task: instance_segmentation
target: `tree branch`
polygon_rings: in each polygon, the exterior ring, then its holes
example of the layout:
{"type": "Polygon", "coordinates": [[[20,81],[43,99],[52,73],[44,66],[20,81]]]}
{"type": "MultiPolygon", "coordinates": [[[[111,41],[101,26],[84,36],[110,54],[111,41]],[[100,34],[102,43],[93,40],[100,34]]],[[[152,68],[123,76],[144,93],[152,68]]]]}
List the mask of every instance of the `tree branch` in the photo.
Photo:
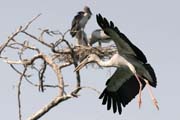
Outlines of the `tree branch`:
{"type": "Polygon", "coordinates": [[[58,105],[60,103],[73,97],[72,95],[67,95],[65,96],[56,96],[53,100],[38,111],[27,119],[30,120],[36,120],[43,116],[45,114],[54,107],[58,105]]]}
{"type": "Polygon", "coordinates": [[[112,46],[102,47],[80,46],[72,46],[65,37],[70,30],[68,30],[64,33],[51,31],[47,29],[41,31],[38,36],[32,34],[27,31],[30,26],[41,14],[39,14],[27,23],[24,27],[20,26],[16,31],[16,32],[9,36],[7,40],[1,45],[0,50],[0,59],[11,66],[12,69],[20,76],[18,86],[18,96],[17,94],[18,100],[19,115],[19,120],[23,119],[22,118],[21,107],[22,109],[21,100],[21,93],[22,89],[21,88],[23,76],[27,82],[35,87],[39,87],[39,91],[44,92],[44,87],[49,88],[54,88],[58,89],[58,95],[53,99],[46,105],[29,117],[28,120],[36,120],[46,114],[50,110],[56,106],[60,103],[65,101],[71,98],[78,97],[78,92],[82,89],[87,88],[97,92],[99,95],[99,91],[92,87],[84,86],[83,88],[81,85],[80,73],[76,71],[76,81],[74,89],[68,93],[65,91],[65,87],[68,87],[63,79],[62,69],[72,65],[77,68],[78,62],[88,55],[93,53],[96,54],[102,58],[111,57],[118,50],[112,46]],[[50,84],[46,84],[46,71],[51,69],[54,73],[58,82],[54,85],[50,84]],[[39,83],[31,82],[32,74],[29,69],[35,70],[39,78],[39,83]],[[44,37],[45,32],[53,38],[56,37],[53,43],[49,43],[44,37]],[[19,58],[12,58],[15,56],[10,55],[5,52],[4,53],[5,49],[13,51],[13,55],[17,55],[19,58]],[[46,46],[49,53],[40,48],[46,46]],[[20,41],[16,38],[22,37],[23,34],[23,40],[20,41]],[[39,46],[34,43],[35,41],[41,44],[39,46]],[[36,62],[40,59],[41,63],[36,62]],[[40,67],[36,64],[41,64],[40,67]],[[17,68],[18,65],[21,68],[17,68]],[[3,51],[3,56],[1,55],[3,51]]]}
{"type": "Polygon", "coordinates": [[[22,118],[21,109],[21,101],[20,97],[21,93],[21,86],[23,78],[24,75],[27,69],[26,67],[25,67],[23,72],[21,76],[20,75],[20,79],[18,85],[18,101],[19,115],[19,120],[23,119],[22,118]]]}
{"type": "Polygon", "coordinates": [[[13,41],[13,38],[19,34],[19,33],[28,29],[28,28],[32,23],[34,21],[42,14],[39,14],[30,21],[26,24],[24,28],[21,26],[17,29],[15,33],[14,33],[10,36],[8,38],[5,42],[0,48],[0,56],[1,54],[4,49],[8,44],[12,39],[13,41]]]}

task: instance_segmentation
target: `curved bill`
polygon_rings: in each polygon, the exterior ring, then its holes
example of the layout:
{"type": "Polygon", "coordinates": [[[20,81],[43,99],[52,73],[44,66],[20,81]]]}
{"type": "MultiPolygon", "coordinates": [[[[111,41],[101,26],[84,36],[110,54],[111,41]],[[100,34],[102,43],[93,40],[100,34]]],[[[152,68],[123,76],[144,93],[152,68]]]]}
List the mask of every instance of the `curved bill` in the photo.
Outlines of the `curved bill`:
{"type": "Polygon", "coordinates": [[[76,72],[83,68],[88,62],[88,59],[84,59],[75,69],[74,72],[76,72]]]}

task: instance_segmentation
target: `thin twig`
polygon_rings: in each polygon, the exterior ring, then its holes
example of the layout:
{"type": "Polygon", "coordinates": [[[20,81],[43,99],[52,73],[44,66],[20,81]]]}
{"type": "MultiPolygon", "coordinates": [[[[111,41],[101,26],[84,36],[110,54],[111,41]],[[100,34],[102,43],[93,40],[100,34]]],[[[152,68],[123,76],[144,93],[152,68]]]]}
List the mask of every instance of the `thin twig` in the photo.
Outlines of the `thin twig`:
{"type": "Polygon", "coordinates": [[[20,79],[18,83],[18,103],[19,113],[18,111],[19,115],[19,120],[22,120],[21,107],[21,97],[20,99],[21,91],[21,86],[24,75],[27,69],[26,67],[25,67],[23,72],[21,76],[20,75],[20,79]]]}
{"type": "Polygon", "coordinates": [[[41,40],[35,36],[25,31],[22,31],[22,33],[23,33],[37,41],[50,48],[52,47],[52,45],[47,43],[42,40],[41,40]]]}
{"type": "Polygon", "coordinates": [[[43,80],[46,69],[47,65],[46,61],[45,60],[42,67],[39,71],[39,91],[45,92],[44,91],[44,85],[43,84],[44,80],[43,80]]]}
{"type": "MultiPolygon", "coordinates": [[[[17,67],[16,69],[13,64],[10,64],[11,68],[16,72],[21,75],[23,75],[23,73],[21,73],[18,69],[17,71],[17,67]]],[[[26,78],[31,76],[32,75],[28,75],[24,74],[25,79],[26,78]]]]}
{"type": "Polygon", "coordinates": [[[33,19],[28,22],[22,30],[24,31],[28,29],[28,28],[32,23],[34,21],[43,14],[40,14],[42,13],[39,14],[33,18],[33,19]]]}
{"type": "Polygon", "coordinates": [[[22,26],[20,26],[16,31],[15,33],[8,37],[8,38],[5,42],[0,48],[0,56],[1,54],[4,49],[12,39],[13,38],[18,35],[21,31],[22,30],[22,26]]]}
{"type": "Polygon", "coordinates": [[[15,33],[14,33],[10,36],[8,38],[4,44],[0,47],[0,56],[1,54],[4,49],[12,39],[16,36],[21,32],[27,30],[30,25],[31,23],[32,25],[32,22],[36,20],[41,14],[39,14],[30,21],[26,24],[24,28],[21,26],[17,29],[15,33]]]}
{"type": "Polygon", "coordinates": [[[82,89],[86,88],[84,89],[89,89],[95,91],[99,96],[101,93],[101,92],[95,88],[88,86],[81,86],[82,89]]]}

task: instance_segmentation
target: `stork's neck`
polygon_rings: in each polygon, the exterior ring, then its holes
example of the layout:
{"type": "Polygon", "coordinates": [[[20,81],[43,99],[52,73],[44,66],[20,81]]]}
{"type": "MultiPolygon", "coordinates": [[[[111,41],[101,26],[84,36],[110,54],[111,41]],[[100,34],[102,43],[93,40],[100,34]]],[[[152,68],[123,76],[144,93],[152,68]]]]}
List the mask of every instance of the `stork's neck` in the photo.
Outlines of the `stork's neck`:
{"type": "Polygon", "coordinates": [[[111,61],[110,60],[106,61],[102,61],[102,60],[98,58],[97,61],[96,61],[99,66],[106,67],[112,67],[111,61]]]}

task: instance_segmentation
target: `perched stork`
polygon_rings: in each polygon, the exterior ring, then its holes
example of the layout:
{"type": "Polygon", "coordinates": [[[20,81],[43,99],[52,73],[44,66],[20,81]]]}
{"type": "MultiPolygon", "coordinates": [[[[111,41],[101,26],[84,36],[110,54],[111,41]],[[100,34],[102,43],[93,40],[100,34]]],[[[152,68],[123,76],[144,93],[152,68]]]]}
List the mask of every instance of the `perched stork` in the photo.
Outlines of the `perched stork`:
{"type": "Polygon", "coordinates": [[[117,68],[114,74],[108,79],[106,83],[106,87],[102,93],[99,98],[102,99],[103,97],[103,101],[102,103],[103,105],[107,104],[107,109],[110,110],[111,106],[112,106],[114,114],[115,112],[116,114],[117,108],[120,115],[122,111],[122,106],[124,107],[138,94],[139,94],[138,99],[139,108],[141,105],[141,90],[147,85],[150,95],[156,108],[159,109],[157,102],[157,101],[152,93],[151,86],[156,88],[157,83],[156,76],[154,71],[150,64],[147,63],[147,60],[145,56],[142,51],[129,41],[127,37],[122,33],[118,30],[118,28],[114,25],[112,21],[108,22],[106,18],[103,18],[100,14],[98,15],[97,16],[97,21],[99,25],[108,36],[115,42],[118,52],[117,54],[113,55],[111,59],[107,61],[102,61],[97,55],[93,54],[90,55],[81,62],[75,69],[75,71],[79,71],[82,67],[88,63],[92,62],[96,62],[99,66],[108,67],[115,67],[117,68]]]}
{"type": "Polygon", "coordinates": [[[110,42],[110,37],[106,35],[102,29],[97,29],[95,30],[94,30],[88,38],[88,41],[91,46],[95,43],[98,42],[99,42],[100,47],[101,45],[101,41],[102,43],[106,43],[110,42]]]}
{"type": "Polygon", "coordinates": [[[84,31],[85,26],[90,18],[92,14],[90,8],[86,6],[84,7],[84,11],[81,11],[77,13],[77,14],[74,18],[72,22],[71,30],[70,33],[72,37],[74,37],[78,31],[83,30],[84,31]]]}

